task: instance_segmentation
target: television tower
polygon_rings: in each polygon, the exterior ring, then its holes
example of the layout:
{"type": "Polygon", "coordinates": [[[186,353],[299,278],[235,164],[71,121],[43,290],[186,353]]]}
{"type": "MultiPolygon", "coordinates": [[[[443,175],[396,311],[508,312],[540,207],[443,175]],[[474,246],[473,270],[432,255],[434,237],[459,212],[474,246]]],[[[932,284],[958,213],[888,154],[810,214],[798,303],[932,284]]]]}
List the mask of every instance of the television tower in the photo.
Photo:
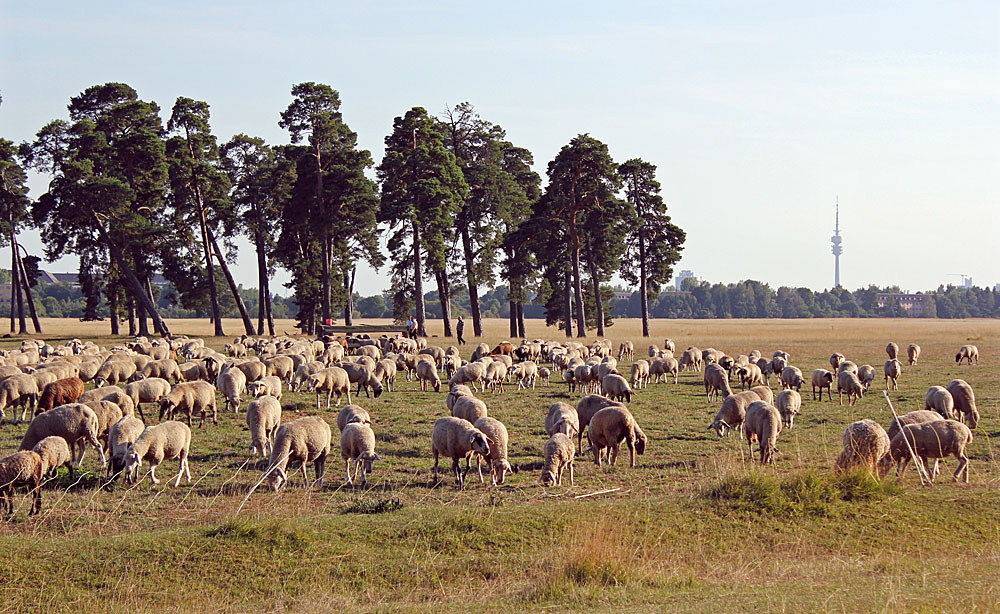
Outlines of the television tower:
{"type": "Polygon", "coordinates": [[[834,235],[831,237],[832,247],[832,252],[835,257],[835,287],[840,287],[840,275],[839,258],[842,252],[842,239],[839,230],[839,197],[837,197],[836,210],[836,218],[834,235]]]}

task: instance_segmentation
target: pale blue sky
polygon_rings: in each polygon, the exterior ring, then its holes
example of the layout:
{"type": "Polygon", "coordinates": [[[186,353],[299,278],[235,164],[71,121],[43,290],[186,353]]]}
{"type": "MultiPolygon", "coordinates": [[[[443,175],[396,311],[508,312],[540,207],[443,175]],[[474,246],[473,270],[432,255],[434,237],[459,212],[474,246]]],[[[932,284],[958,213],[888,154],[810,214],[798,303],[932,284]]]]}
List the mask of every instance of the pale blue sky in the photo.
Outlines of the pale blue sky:
{"type": "MultiPolygon", "coordinates": [[[[241,131],[281,144],[289,139],[276,120],[290,100],[290,85],[303,81],[327,82],[341,93],[343,116],[378,161],[394,117],[419,104],[436,113],[460,101],[472,102],[484,118],[503,125],[512,141],[533,151],[539,174],[563,144],[584,131],[607,143],[617,162],[638,156],[658,165],[663,194],[688,239],[679,267],[712,281],[762,280],[773,285],[831,287],[834,261],[830,251],[834,201],[840,196],[843,241],[842,282],[846,287],[894,284],[916,292],[959,281],[952,273],[971,274],[978,285],[1000,283],[1000,189],[1000,4],[993,2],[505,2],[482,7],[470,2],[169,2],[0,2],[0,137],[27,140],[50,119],[65,118],[68,99],[92,85],[121,80],[161,106],[165,120],[177,95],[208,101],[220,142],[241,131]]],[[[254,257],[247,247],[235,269],[242,284],[255,286],[254,257]]],[[[388,286],[388,273],[359,275],[359,291],[370,295],[388,286]]],[[[77,269],[72,259],[47,266],[54,271],[77,269]]],[[[33,252],[41,249],[30,231],[22,239],[33,252]]],[[[35,180],[32,196],[44,190],[44,181],[35,180]]]]}

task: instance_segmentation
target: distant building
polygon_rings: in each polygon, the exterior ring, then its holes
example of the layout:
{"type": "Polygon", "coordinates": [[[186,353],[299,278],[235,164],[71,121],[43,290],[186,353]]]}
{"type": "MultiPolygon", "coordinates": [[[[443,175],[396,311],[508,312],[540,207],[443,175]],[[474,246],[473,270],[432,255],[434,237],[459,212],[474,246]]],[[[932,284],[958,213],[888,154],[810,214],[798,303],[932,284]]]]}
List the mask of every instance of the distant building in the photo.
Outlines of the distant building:
{"type": "Polygon", "coordinates": [[[900,311],[905,313],[911,317],[923,317],[927,315],[925,311],[927,304],[926,300],[931,294],[887,293],[879,293],[877,296],[877,309],[883,309],[891,305],[895,304],[900,311]]]}
{"type": "Polygon", "coordinates": [[[683,287],[684,280],[691,279],[697,282],[700,279],[690,270],[683,270],[678,273],[675,282],[676,288],[680,291],[683,287]]]}
{"type": "MultiPolygon", "coordinates": [[[[63,283],[77,289],[80,286],[77,272],[57,273],[53,273],[44,270],[40,270],[36,281],[41,284],[63,283]]],[[[5,302],[9,303],[11,298],[12,291],[10,283],[0,283],[0,306],[5,302]]],[[[159,273],[154,273],[150,281],[153,286],[164,287],[169,284],[168,280],[159,273]]]]}
{"type": "Polygon", "coordinates": [[[614,291],[614,298],[619,301],[629,300],[633,293],[633,291],[614,291]]]}

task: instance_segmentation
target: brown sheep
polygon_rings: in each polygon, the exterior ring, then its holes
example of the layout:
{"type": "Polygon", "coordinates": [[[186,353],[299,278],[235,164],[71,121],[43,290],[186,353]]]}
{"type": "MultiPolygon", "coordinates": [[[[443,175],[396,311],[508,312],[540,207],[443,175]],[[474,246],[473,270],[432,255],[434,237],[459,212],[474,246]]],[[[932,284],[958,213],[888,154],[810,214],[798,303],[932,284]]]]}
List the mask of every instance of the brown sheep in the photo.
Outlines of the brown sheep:
{"type": "Polygon", "coordinates": [[[78,377],[71,377],[58,380],[46,385],[40,397],[35,411],[35,415],[61,405],[72,403],[76,402],[84,392],[85,386],[83,380],[78,377]]]}

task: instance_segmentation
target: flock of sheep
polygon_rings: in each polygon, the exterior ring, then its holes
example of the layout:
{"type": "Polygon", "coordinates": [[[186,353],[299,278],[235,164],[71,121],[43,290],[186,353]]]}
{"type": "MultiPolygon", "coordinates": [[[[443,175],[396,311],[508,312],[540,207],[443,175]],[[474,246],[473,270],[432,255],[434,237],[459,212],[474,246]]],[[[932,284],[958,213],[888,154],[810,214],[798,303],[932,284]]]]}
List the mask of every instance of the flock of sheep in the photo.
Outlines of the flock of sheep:
{"type": "MultiPolygon", "coordinates": [[[[252,397],[246,409],[250,453],[269,458],[264,478],[274,491],[288,482],[288,464],[297,462],[308,487],[307,466],[313,465],[316,485],[322,485],[333,434],[330,424],[318,415],[282,422],[282,390],[315,392],[317,410],[347,398],[336,419],[348,484],[364,483],[379,457],[369,412],[352,403],[351,388],[376,396],[395,389],[397,373],[418,382],[422,390],[440,391],[442,371],[448,383],[444,404],[450,415],[437,419],[430,434],[436,484],[440,457],[452,460],[451,471],[461,487],[474,459],[481,483],[486,463],[493,485],[503,484],[512,467],[508,459],[509,436],[505,424],[487,414],[487,403],[475,394],[503,392],[505,384],[531,389],[558,370],[570,391],[585,394],[575,406],[558,401],[549,408],[543,424],[549,437],[543,448],[542,484],[559,485],[566,470],[573,485],[573,462],[578,453],[593,453],[595,464],[616,463],[622,442],[628,448],[632,467],[648,440],[627,406],[634,392],[686,370],[702,371],[707,402],[722,401],[710,428],[720,436],[735,431],[749,443],[758,442],[760,463],[772,462],[782,428],[791,428],[801,407],[802,373],[780,349],[765,359],[758,350],[733,358],[715,349],[686,348],[677,360],[673,341],[648,348],[649,359],[636,359],[632,342],[622,342],[615,357],[610,341],[556,343],[539,340],[477,346],[468,362],[462,359],[457,348],[428,346],[427,341],[393,337],[355,339],[239,338],[218,353],[199,339],[139,339],[110,349],[74,339],[59,347],[28,339],[16,350],[0,352],[0,422],[11,409],[16,423],[32,417],[18,451],[0,460],[0,512],[12,513],[14,487],[27,485],[32,495],[31,514],[41,510],[41,483],[60,466],[80,467],[88,444],[96,449],[109,474],[136,483],[146,462],[154,484],[156,468],[169,459],[179,463],[174,485],[191,478],[188,462],[194,416],[218,424],[217,397],[221,396],[227,409],[238,413],[245,393],[252,397]],[[143,405],[158,409],[158,424],[148,426],[143,405]],[[617,370],[618,360],[633,360],[629,379],[617,370]],[[782,386],[776,398],[769,385],[772,375],[782,386]],[[732,390],[733,379],[740,384],[740,393],[732,390]],[[582,447],[585,429],[589,447],[582,447]]],[[[968,478],[968,460],[963,451],[978,420],[973,389],[961,379],[928,390],[925,410],[902,415],[886,429],[868,419],[847,427],[837,469],[865,466],[881,477],[895,463],[900,476],[911,458],[922,464],[954,454],[961,462],[954,478],[968,478]]],[[[833,370],[816,369],[812,374],[813,399],[834,386],[853,403],[867,391],[876,373],[836,353],[829,359],[833,370]]],[[[884,370],[886,387],[894,389],[902,370],[896,344],[890,343],[884,370]]],[[[963,345],[955,362],[978,363],[978,348],[963,345]]],[[[917,362],[921,348],[911,344],[906,352],[910,366],[917,362]]]]}

